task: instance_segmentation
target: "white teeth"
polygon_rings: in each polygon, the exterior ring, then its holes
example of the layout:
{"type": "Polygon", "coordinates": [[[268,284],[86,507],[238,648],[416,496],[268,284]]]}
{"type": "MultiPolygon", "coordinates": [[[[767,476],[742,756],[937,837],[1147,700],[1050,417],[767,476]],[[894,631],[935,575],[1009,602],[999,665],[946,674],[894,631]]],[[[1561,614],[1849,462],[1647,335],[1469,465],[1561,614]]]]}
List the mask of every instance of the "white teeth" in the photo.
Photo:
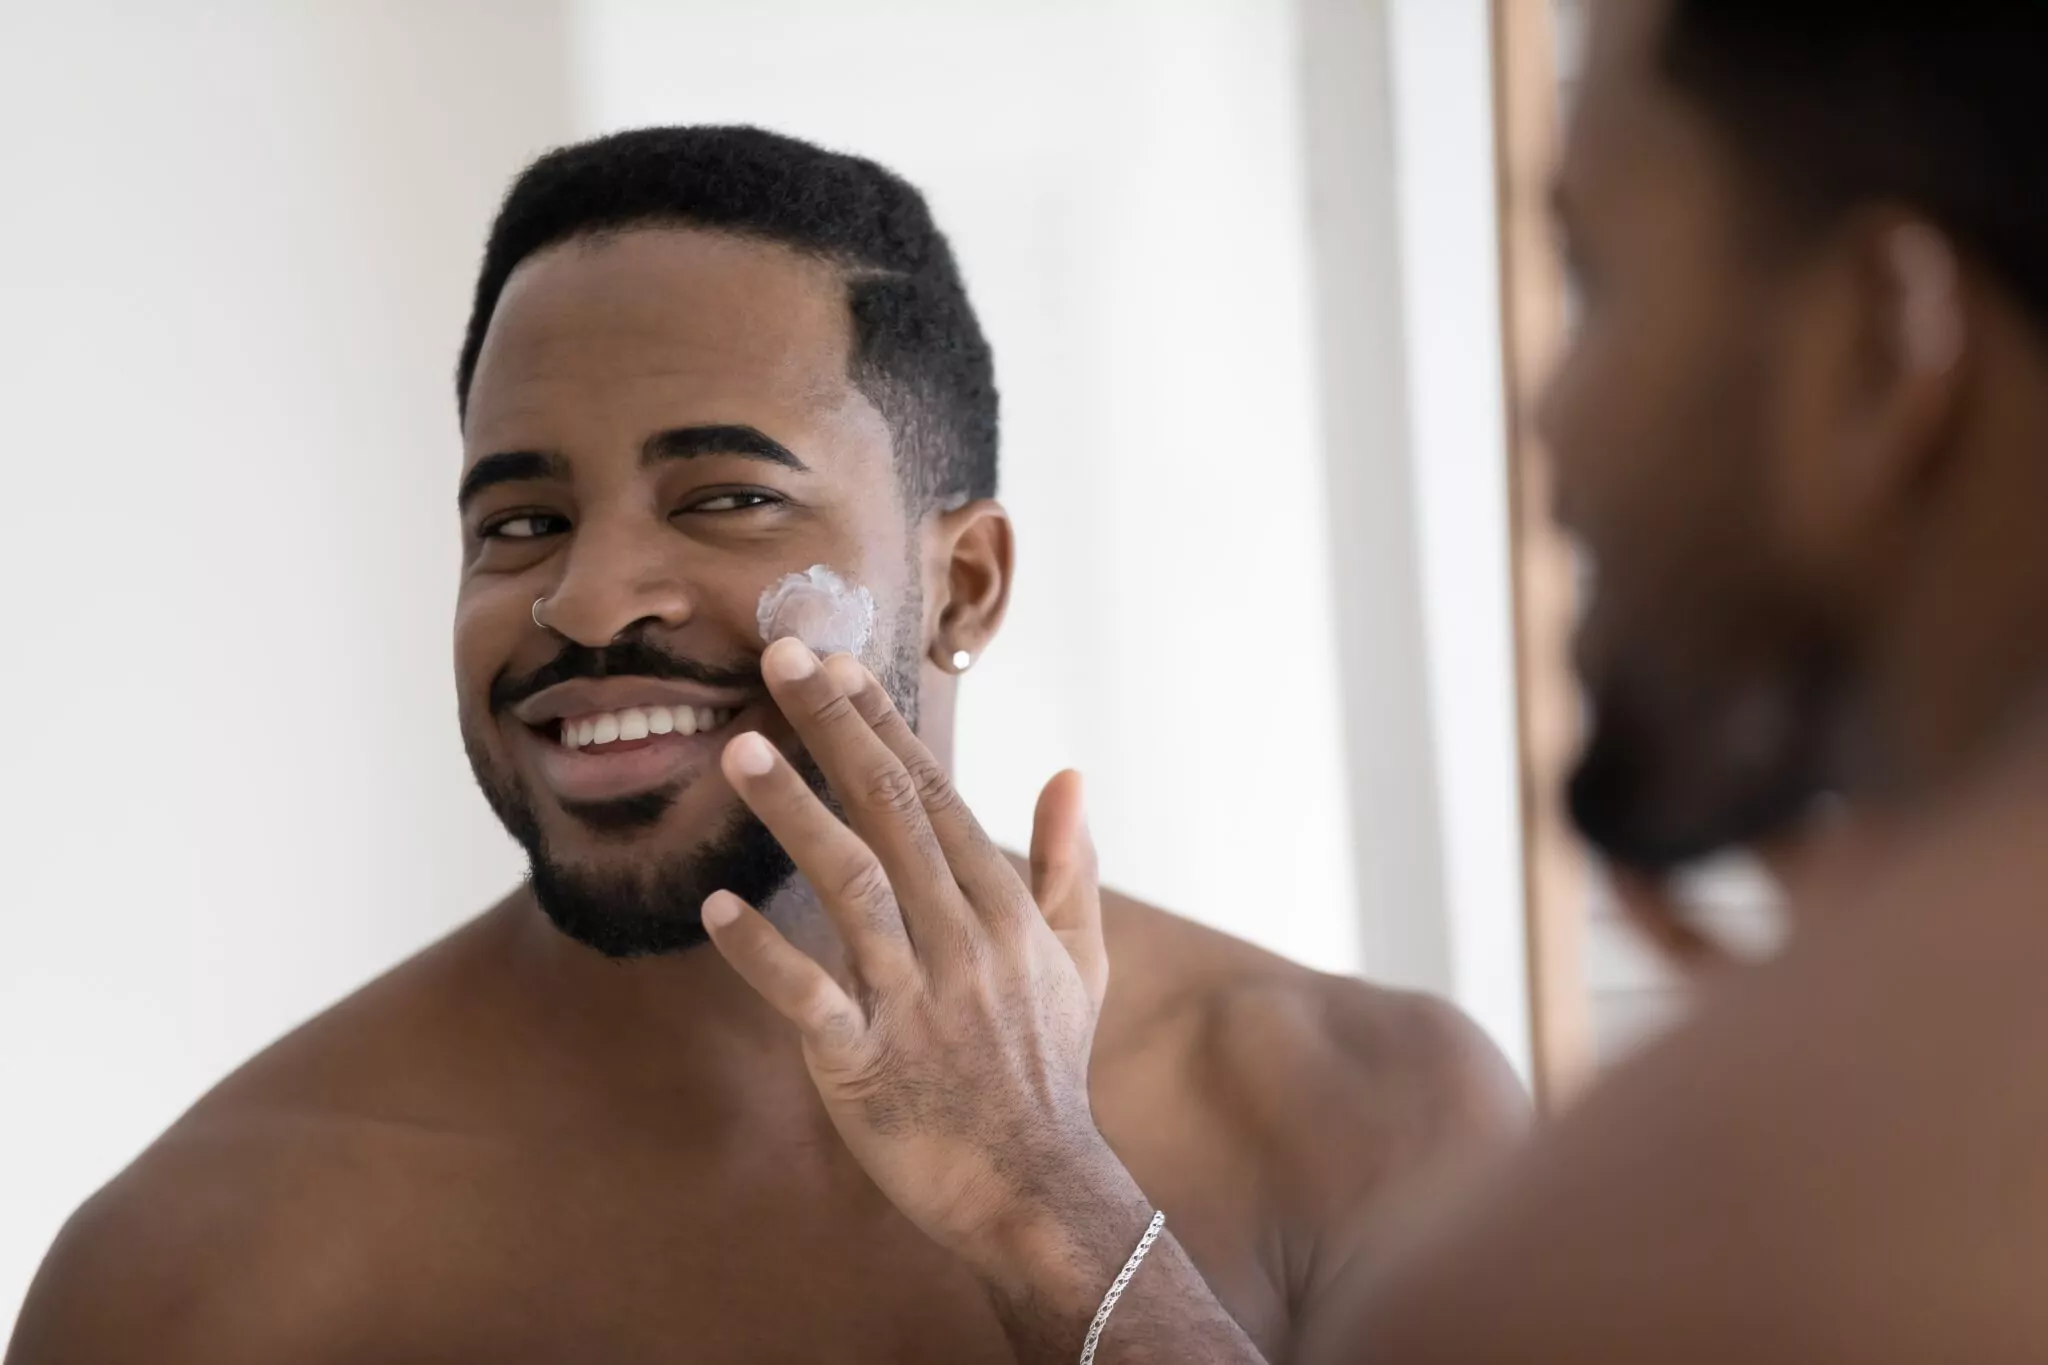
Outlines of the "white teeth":
{"type": "Polygon", "coordinates": [[[737,715],[734,709],[676,705],[668,707],[632,707],[609,713],[598,713],[560,722],[559,742],[566,748],[576,749],[589,746],[641,740],[651,736],[673,734],[684,737],[708,733],[724,728],[737,715]]]}

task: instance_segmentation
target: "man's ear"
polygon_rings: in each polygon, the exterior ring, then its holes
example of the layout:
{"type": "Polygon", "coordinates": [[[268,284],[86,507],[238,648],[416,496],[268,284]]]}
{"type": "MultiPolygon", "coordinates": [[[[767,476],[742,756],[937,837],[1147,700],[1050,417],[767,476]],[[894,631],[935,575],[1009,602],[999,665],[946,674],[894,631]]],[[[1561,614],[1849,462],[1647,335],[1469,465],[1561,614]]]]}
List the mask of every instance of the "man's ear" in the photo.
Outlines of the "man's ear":
{"type": "Polygon", "coordinates": [[[930,661],[945,672],[959,673],[979,658],[1000,627],[1007,610],[1013,570],[1013,530],[1005,508],[990,498],[932,515],[925,534],[926,635],[930,661]]]}
{"type": "Polygon", "coordinates": [[[1857,547],[1917,501],[1929,477],[1938,475],[1959,411],[1972,351],[1972,298],[1959,252],[1943,231],[1909,213],[1887,210],[1855,215],[1839,229],[1830,269],[1818,283],[1818,299],[1786,360],[1809,380],[1786,443],[1790,528],[1801,552],[1837,572],[1856,572],[1857,547]]]}

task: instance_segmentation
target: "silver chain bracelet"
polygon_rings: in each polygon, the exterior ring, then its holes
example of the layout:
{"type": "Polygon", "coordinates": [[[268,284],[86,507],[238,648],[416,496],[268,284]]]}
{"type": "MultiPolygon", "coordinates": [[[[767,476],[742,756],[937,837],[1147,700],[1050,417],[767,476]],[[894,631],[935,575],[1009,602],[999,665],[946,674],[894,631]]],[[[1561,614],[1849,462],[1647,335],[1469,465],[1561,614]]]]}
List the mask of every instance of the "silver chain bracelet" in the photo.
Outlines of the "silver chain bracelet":
{"type": "Polygon", "coordinates": [[[1118,1301],[1164,1227],[1165,1217],[1163,1211],[1157,1211],[1153,1216],[1142,1238],[1106,1293],[1087,1333],[1080,1357],[1080,1365],[1093,1365],[1101,1334],[1118,1301]]]}

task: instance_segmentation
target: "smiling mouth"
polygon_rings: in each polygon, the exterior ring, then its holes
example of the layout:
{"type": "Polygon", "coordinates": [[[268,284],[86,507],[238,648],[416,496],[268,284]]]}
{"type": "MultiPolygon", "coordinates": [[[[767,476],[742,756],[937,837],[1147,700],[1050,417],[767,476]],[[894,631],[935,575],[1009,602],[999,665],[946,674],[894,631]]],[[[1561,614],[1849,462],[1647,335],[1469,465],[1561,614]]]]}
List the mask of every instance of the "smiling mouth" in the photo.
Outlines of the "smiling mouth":
{"type": "Polygon", "coordinates": [[[574,751],[596,756],[626,751],[663,736],[689,737],[715,734],[727,728],[738,713],[735,708],[694,707],[687,705],[661,706],[632,706],[615,710],[583,713],[532,727],[536,733],[574,751]]]}

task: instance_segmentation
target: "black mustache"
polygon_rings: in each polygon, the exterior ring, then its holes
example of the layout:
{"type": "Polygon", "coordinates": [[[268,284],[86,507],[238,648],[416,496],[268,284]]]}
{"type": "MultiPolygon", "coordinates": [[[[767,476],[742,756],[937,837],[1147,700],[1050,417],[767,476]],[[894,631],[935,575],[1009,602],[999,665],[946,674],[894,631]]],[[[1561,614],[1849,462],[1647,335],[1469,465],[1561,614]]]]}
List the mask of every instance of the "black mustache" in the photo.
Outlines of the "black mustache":
{"type": "Polygon", "coordinates": [[[517,677],[502,673],[492,681],[489,693],[490,712],[495,715],[552,686],[575,679],[599,679],[624,676],[678,680],[721,689],[762,690],[764,683],[758,666],[722,667],[671,655],[643,639],[627,637],[595,648],[569,642],[553,660],[527,675],[517,677]]]}

